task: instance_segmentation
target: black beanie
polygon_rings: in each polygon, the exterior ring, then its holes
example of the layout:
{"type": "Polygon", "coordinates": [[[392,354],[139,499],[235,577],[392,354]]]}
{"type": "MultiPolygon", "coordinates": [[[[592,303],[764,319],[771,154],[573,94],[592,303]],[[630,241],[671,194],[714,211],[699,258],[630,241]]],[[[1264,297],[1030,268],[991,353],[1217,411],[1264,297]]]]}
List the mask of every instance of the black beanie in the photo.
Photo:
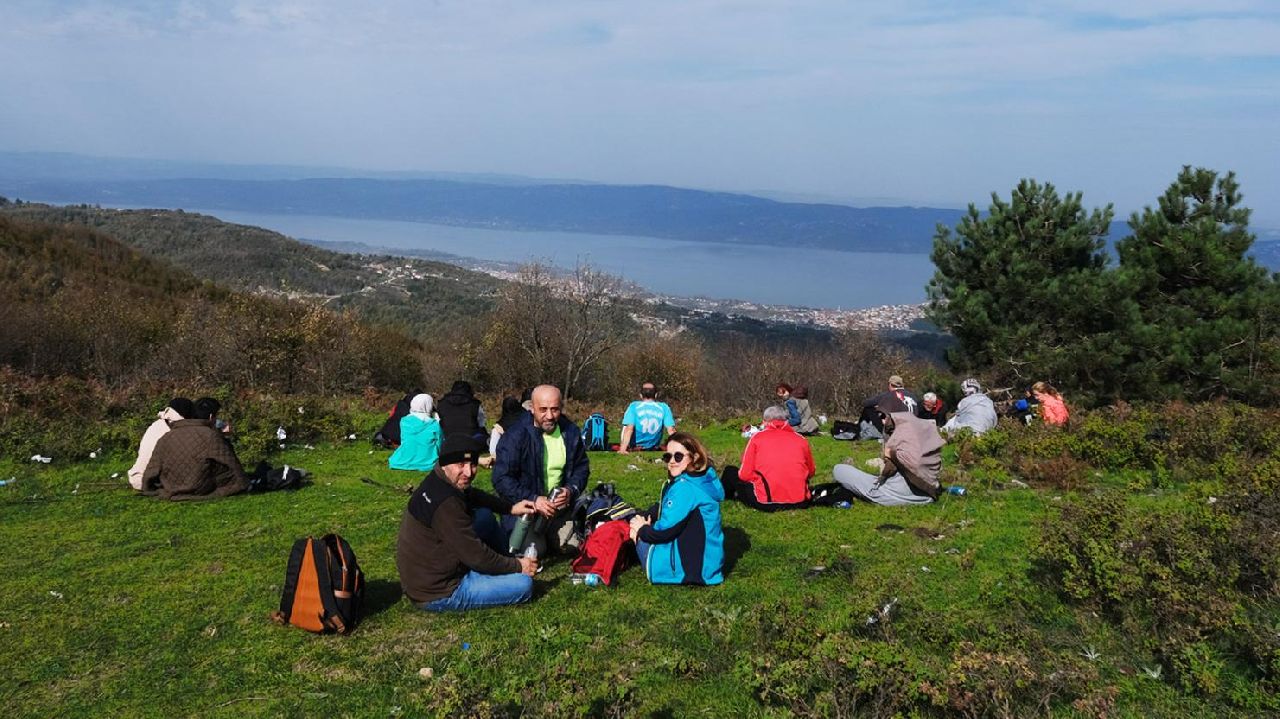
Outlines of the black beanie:
{"type": "Polygon", "coordinates": [[[454,433],[446,436],[443,441],[438,462],[440,466],[464,462],[477,462],[480,456],[487,451],[487,445],[473,436],[461,433],[454,433]]]}

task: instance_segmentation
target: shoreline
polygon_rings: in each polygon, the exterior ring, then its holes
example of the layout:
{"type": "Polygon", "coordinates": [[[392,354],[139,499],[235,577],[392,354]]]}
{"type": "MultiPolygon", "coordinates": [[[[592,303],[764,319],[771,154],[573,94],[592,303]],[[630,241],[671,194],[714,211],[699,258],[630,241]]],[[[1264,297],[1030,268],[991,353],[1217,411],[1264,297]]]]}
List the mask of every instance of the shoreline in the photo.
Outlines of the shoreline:
{"type": "MultiPolygon", "coordinates": [[[[624,282],[624,296],[650,304],[664,304],[688,310],[696,314],[722,314],[730,318],[746,318],[766,322],[815,327],[830,330],[850,329],[854,330],[916,332],[910,325],[925,318],[926,303],[883,305],[858,309],[824,308],[766,304],[737,299],[722,299],[668,295],[652,292],[634,283],[624,282]]],[[[523,263],[491,261],[432,250],[417,250],[374,246],[356,242],[337,242],[298,237],[299,241],[328,250],[350,254],[368,254],[443,262],[499,279],[515,282],[519,281],[519,269],[523,263]]],[[[557,278],[566,276],[568,271],[552,266],[548,267],[557,278]]]]}

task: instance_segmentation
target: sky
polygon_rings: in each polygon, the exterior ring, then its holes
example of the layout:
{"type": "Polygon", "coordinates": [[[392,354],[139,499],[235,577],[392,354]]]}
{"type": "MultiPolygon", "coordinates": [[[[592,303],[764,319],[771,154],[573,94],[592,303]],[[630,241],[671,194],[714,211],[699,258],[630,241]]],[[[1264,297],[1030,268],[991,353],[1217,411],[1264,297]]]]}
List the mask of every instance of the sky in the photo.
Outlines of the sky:
{"type": "Polygon", "coordinates": [[[1280,2],[1246,0],[1088,0],[929,2],[658,0],[615,2],[607,0],[381,0],[369,4],[340,0],[0,0],[0,149],[238,163],[342,166],[366,169],[498,173],[631,184],[652,183],[852,202],[985,207],[993,190],[1006,196],[1023,176],[1082,193],[1089,207],[1113,203],[1121,213],[1153,203],[1185,164],[1236,172],[1256,224],[1280,225],[1280,2]]]}

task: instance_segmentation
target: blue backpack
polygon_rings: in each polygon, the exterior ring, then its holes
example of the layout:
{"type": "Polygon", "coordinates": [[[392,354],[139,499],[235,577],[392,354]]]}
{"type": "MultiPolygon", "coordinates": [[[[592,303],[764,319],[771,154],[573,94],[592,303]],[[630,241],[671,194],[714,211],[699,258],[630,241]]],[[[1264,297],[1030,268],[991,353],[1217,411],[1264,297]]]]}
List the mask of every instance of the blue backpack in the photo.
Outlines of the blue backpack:
{"type": "Polygon", "coordinates": [[[608,436],[608,424],[603,414],[597,412],[592,414],[583,425],[582,440],[588,451],[605,451],[609,449],[608,436]]]}

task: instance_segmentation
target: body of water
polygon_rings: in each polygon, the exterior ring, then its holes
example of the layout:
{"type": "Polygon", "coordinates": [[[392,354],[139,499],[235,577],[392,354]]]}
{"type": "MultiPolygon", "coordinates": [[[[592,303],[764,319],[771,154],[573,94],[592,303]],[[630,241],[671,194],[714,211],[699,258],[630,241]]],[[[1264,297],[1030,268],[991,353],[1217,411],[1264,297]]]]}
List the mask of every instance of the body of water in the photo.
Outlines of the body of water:
{"type": "Polygon", "coordinates": [[[561,232],[473,229],[412,222],[244,212],[224,210],[188,210],[218,217],[226,221],[271,229],[296,238],[350,242],[395,249],[425,249],[493,261],[518,263],[541,259],[559,267],[571,268],[581,261],[661,294],[744,300],[765,304],[854,309],[881,305],[919,303],[926,299],[925,287],[934,269],[927,255],[911,254],[847,252],[803,248],[692,242],[643,237],[561,232]]]}

